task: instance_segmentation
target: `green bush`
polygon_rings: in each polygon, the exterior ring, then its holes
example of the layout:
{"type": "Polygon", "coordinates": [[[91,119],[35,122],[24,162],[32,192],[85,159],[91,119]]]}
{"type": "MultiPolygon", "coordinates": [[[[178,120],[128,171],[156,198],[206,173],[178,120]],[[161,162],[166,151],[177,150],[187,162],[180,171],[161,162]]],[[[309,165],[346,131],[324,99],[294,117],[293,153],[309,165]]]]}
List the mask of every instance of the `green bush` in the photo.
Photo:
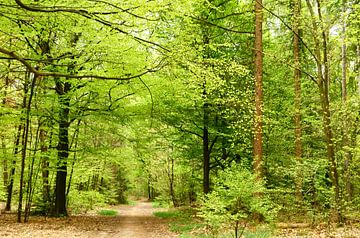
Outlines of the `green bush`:
{"type": "Polygon", "coordinates": [[[239,230],[241,225],[246,226],[252,219],[268,221],[272,220],[273,216],[276,212],[276,211],[265,193],[266,191],[263,182],[256,179],[255,175],[248,170],[243,168],[237,164],[233,164],[231,167],[220,172],[214,183],[213,191],[203,199],[202,207],[200,209],[200,216],[204,218],[207,224],[214,233],[220,232],[221,228],[231,227],[235,232],[235,237],[238,237],[239,230]]]}
{"type": "Polygon", "coordinates": [[[96,207],[105,206],[106,204],[106,197],[102,194],[100,192],[94,191],[77,191],[75,190],[69,194],[69,207],[72,213],[76,214],[77,213],[85,213],[90,210],[94,209],[96,207]]]}

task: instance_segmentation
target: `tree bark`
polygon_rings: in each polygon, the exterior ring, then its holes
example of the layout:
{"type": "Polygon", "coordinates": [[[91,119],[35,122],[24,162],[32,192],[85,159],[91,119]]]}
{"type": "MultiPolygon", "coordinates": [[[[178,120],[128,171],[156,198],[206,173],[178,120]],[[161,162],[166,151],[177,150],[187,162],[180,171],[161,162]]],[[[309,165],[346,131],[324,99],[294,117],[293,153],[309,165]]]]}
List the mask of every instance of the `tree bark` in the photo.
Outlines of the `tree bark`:
{"type": "Polygon", "coordinates": [[[263,160],[262,136],[263,104],[263,89],[262,85],[263,69],[263,57],[262,34],[262,29],[263,13],[262,0],[255,0],[255,107],[254,130],[254,146],[253,150],[254,154],[254,171],[257,175],[258,179],[261,179],[263,175],[263,160]]]}
{"type": "MultiPolygon", "coordinates": [[[[23,198],[24,176],[25,165],[27,154],[27,148],[28,140],[30,125],[30,117],[31,105],[37,78],[37,76],[29,73],[29,77],[31,81],[30,92],[28,101],[26,105],[26,115],[24,128],[22,142],[21,164],[20,179],[19,198],[17,216],[17,222],[21,222],[22,206],[23,198]]],[[[25,88],[25,93],[24,97],[26,97],[27,91],[26,86],[25,88]]],[[[25,84],[27,83],[26,81],[25,84]]]]}
{"type": "MultiPolygon", "coordinates": [[[[204,104],[203,127],[203,134],[202,138],[203,146],[203,193],[206,194],[210,192],[210,156],[209,139],[209,135],[208,126],[209,120],[208,109],[209,105],[205,102],[204,104]]],[[[205,88],[204,90],[204,94],[206,94],[205,88]]]]}
{"type": "MultiPolygon", "coordinates": [[[[21,131],[22,132],[23,131],[22,122],[18,127],[17,133],[15,141],[14,156],[11,167],[9,179],[9,182],[7,186],[7,198],[6,202],[5,211],[9,211],[11,210],[11,206],[13,189],[15,172],[16,160],[16,156],[18,155],[19,151],[20,139],[22,135],[21,131]]],[[[26,103],[25,99],[23,102],[24,105],[24,101],[26,103]]]]}
{"type": "Polygon", "coordinates": [[[53,210],[53,216],[68,216],[66,205],[66,190],[67,168],[67,161],[69,154],[69,131],[70,123],[69,119],[70,107],[70,100],[67,94],[71,88],[71,84],[67,82],[63,83],[58,79],[56,79],[56,90],[58,94],[59,108],[60,106],[59,115],[59,128],[58,143],[57,147],[58,155],[55,192],[55,206],[53,210]]]}
{"type": "Polygon", "coordinates": [[[321,111],[323,118],[323,127],[327,150],[327,159],[328,157],[330,171],[329,172],[333,187],[335,191],[334,197],[335,201],[336,218],[339,222],[342,221],[342,217],[340,209],[340,200],[339,177],[337,167],[333,137],[333,134],[331,126],[331,116],[330,111],[329,92],[330,72],[328,58],[328,48],[327,41],[328,35],[322,24],[323,24],[320,1],[316,0],[317,4],[318,19],[320,23],[321,30],[319,31],[317,22],[315,18],[314,10],[309,0],[306,0],[307,5],[312,19],[313,30],[313,34],[315,46],[315,51],[317,71],[317,83],[319,91],[320,100],[321,104],[321,111]]]}

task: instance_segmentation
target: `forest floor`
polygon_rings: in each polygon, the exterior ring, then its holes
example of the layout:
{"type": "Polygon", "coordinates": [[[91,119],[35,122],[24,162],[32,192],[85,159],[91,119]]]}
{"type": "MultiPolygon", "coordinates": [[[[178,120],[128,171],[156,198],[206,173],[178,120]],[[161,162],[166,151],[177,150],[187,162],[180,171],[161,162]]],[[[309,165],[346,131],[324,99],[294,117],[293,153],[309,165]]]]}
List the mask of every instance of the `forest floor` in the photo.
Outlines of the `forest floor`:
{"type": "MultiPolygon", "coordinates": [[[[151,203],[143,201],[138,201],[131,205],[123,205],[110,207],[111,211],[116,211],[118,215],[112,216],[99,215],[97,211],[92,211],[84,215],[76,215],[65,218],[48,218],[37,216],[32,216],[28,223],[16,223],[16,214],[0,214],[0,237],[19,238],[71,238],[75,237],[82,238],[106,238],[110,237],[123,238],[172,238],[179,237],[180,235],[169,231],[169,224],[175,220],[173,219],[155,217],[153,213],[159,211],[164,211],[164,209],[157,208],[153,208],[151,203]]],[[[340,227],[330,226],[319,226],[311,228],[305,224],[298,224],[288,227],[288,224],[277,224],[277,229],[265,235],[261,235],[257,229],[249,229],[249,233],[244,237],[256,237],[297,238],[301,237],[306,238],[325,238],[329,237],[340,238],[355,238],[360,237],[360,224],[356,223],[350,226],[340,227]]],[[[187,237],[195,237],[196,236],[185,236],[187,237]]]]}
{"type": "Polygon", "coordinates": [[[159,209],[153,208],[151,203],[140,201],[132,205],[111,207],[111,210],[117,211],[119,215],[113,216],[108,216],[98,215],[96,212],[82,215],[71,216],[67,218],[56,218],[30,217],[29,223],[16,223],[16,214],[0,214],[0,237],[19,238],[70,238],[74,237],[85,238],[106,238],[110,237],[127,238],[171,238],[179,236],[168,231],[168,220],[155,217],[151,214],[159,209]]]}

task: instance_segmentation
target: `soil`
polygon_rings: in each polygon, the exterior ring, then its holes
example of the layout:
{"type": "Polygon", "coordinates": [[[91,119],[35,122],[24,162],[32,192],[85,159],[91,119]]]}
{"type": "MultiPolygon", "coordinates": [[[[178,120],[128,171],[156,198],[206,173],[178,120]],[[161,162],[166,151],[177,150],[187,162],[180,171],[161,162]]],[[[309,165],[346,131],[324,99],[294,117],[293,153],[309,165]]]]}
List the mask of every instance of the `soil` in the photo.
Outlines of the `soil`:
{"type": "Polygon", "coordinates": [[[86,238],[105,238],[109,237],[128,238],[171,238],[178,237],[178,235],[170,232],[167,225],[169,220],[155,217],[151,214],[158,209],[152,208],[151,203],[140,201],[131,206],[117,206],[110,209],[117,210],[119,215],[115,216],[102,216],[95,213],[84,215],[71,216],[67,218],[58,218],[30,217],[29,223],[17,223],[15,214],[0,214],[0,237],[33,238],[69,238],[73,237],[86,238]]]}

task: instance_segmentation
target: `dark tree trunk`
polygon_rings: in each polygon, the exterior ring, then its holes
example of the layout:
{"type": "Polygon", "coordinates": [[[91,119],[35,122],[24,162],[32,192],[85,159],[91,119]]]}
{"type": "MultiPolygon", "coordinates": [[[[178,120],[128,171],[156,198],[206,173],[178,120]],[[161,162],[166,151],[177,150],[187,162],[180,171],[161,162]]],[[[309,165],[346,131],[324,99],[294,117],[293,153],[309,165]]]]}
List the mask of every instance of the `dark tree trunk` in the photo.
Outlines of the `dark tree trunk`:
{"type": "Polygon", "coordinates": [[[67,216],[66,199],[66,190],[67,168],[67,161],[69,154],[69,131],[70,123],[69,119],[70,107],[70,100],[67,94],[71,88],[71,84],[67,82],[63,83],[58,79],[56,79],[56,90],[58,94],[60,111],[59,109],[59,130],[57,150],[58,150],[58,157],[56,178],[55,193],[55,206],[53,210],[53,216],[67,216]]]}
{"type": "Polygon", "coordinates": [[[9,211],[11,210],[11,206],[13,189],[15,172],[16,160],[16,156],[18,155],[19,151],[19,147],[22,129],[22,125],[21,123],[18,127],[18,129],[15,141],[14,158],[12,162],[11,170],[10,171],[9,182],[7,186],[7,198],[6,202],[5,211],[9,211]]]}
{"type": "Polygon", "coordinates": [[[254,171],[257,175],[259,179],[263,177],[263,170],[262,166],[263,160],[262,135],[263,101],[263,90],[262,86],[263,66],[263,59],[262,32],[263,10],[262,4],[262,0],[255,0],[255,106],[254,129],[254,146],[253,150],[254,154],[254,171]]]}
{"type": "MultiPolygon", "coordinates": [[[[21,223],[22,206],[23,198],[24,176],[25,165],[27,153],[27,148],[28,140],[30,125],[30,115],[32,99],[34,94],[35,85],[36,83],[37,77],[38,76],[29,74],[29,78],[31,79],[31,83],[30,92],[29,98],[27,103],[25,103],[26,107],[26,113],[25,122],[22,139],[21,164],[20,179],[19,198],[17,216],[17,221],[21,223]]],[[[24,97],[26,97],[27,91],[28,91],[26,87],[24,87],[24,91],[25,91],[24,97]]],[[[23,100],[26,102],[26,99],[23,100]]],[[[27,83],[26,81],[25,84],[27,83]]]]}
{"type": "Polygon", "coordinates": [[[204,81],[203,97],[204,101],[203,110],[203,133],[202,137],[203,147],[203,193],[205,194],[209,193],[210,189],[210,152],[208,124],[209,124],[209,105],[206,101],[207,99],[206,84],[204,81]]]}

